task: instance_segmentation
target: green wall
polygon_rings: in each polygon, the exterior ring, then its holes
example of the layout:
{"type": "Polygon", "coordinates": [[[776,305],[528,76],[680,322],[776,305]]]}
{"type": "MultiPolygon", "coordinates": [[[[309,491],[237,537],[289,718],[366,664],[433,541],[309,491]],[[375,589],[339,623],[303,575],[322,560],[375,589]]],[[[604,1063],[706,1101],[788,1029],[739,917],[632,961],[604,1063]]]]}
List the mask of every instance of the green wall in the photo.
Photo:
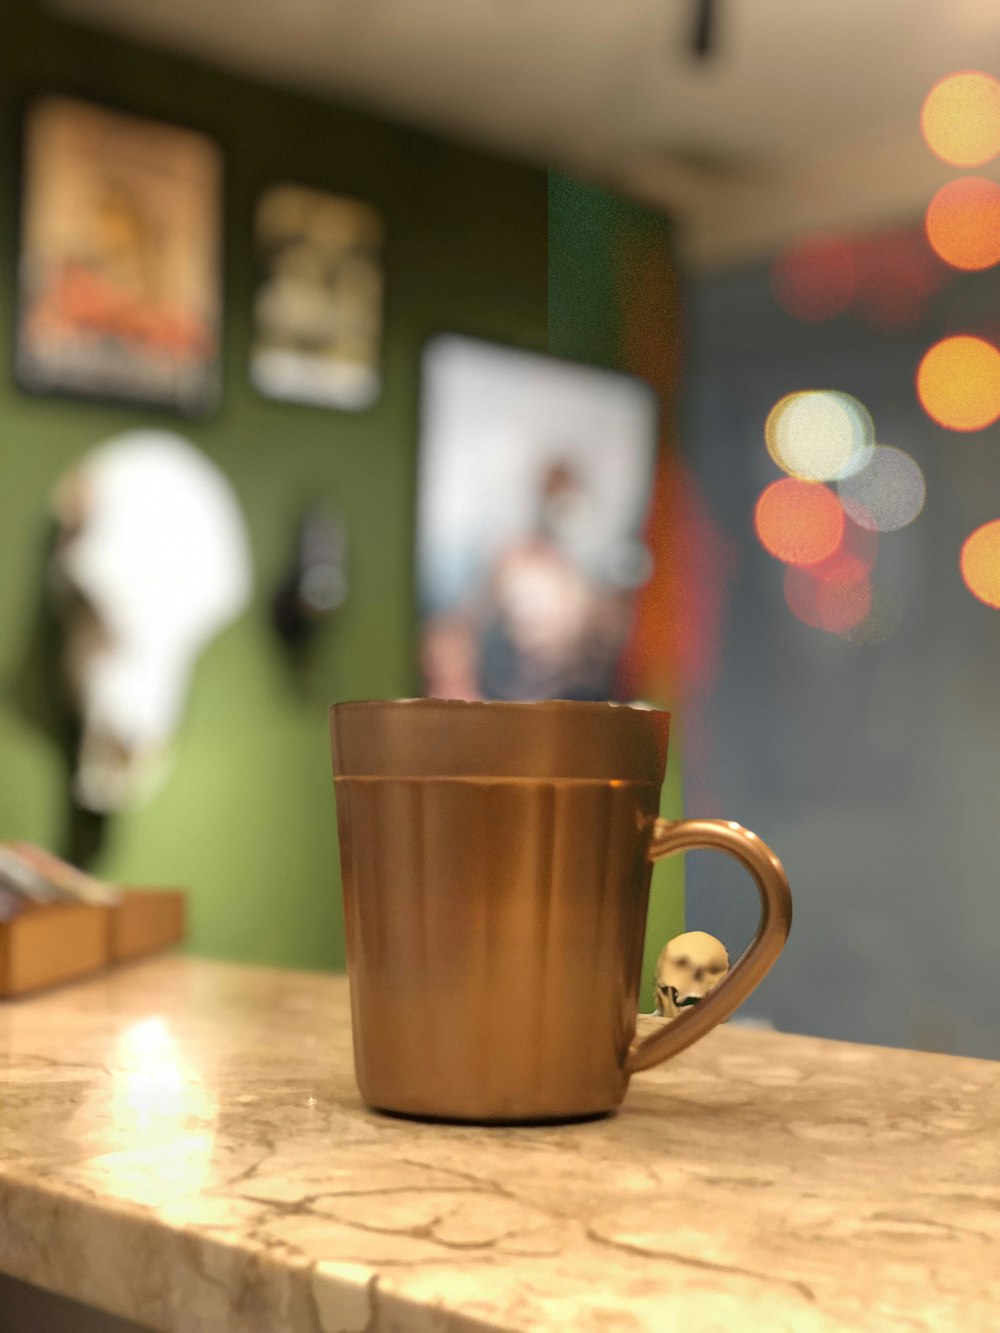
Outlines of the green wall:
{"type": "MultiPolygon", "coordinates": [[[[672,358],[659,353],[660,330],[645,325],[645,312],[639,308],[631,284],[652,251],[669,266],[673,239],[666,219],[586,182],[554,172],[549,177],[548,329],[550,351],[577,360],[643,374],[658,392],[661,413],[660,462],[665,464],[673,439],[673,387],[677,369],[672,358]]],[[[684,862],[673,857],[654,869],[644,954],[642,1008],[653,1009],[652,970],[663,943],[684,929],[684,862]]],[[[680,818],[683,806],[680,751],[674,726],[660,811],[667,818],[680,818]]],[[[671,702],[652,681],[642,694],[651,702],[670,707],[671,702]]],[[[674,317],[674,311],[661,311],[664,323],[674,317]]]]}
{"type": "MultiPolygon", "coordinates": [[[[544,173],[45,18],[29,4],[5,25],[0,65],[0,248],[13,259],[17,218],[19,117],[25,98],[36,89],[63,91],[201,128],[221,142],[226,163],[224,399],[210,421],[188,423],[166,414],[33,399],[13,389],[9,371],[0,381],[0,675],[7,684],[21,659],[40,572],[46,497],[54,481],[80,452],[114,432],[149,423],[182,430],[220,464],[232,480],[247,516],[259,586],[252,610],[211,646],[197,669],[172,779],[147,808],[120,820],[99,869],[116,880],[177,883],[192,891],[192,948],[210,955],[330,967],[343,963],[333,799],[325,725],[325,703],[335,698],[397,696],[413,692],[411,561],[418,363],[424,339],[440,329],[456,329],[542,349],[546,342],[546,181],[544,173]],[[280,179],[356,194],[380,207],[387,222],[385,388],[375,409],[356,415],[267,402],[247,385],[251,216],[259,190],[280,179]],[[307,700],[297,693],[267,621],[267,602],[289,556],[292,520],[303,498],[316,492],[342,508],[349,521],[351,596],[318,662],[318,685],[307,700]]],[[[6,690],[0,710],[0,833],[57,845],[62,833],[61,762],[52,742],[21,719],[6,690]]],[[[13,311],[13,263],[0,266],[0,310],[13,311]]],[[[0,318],[0,365],[12,365],[12,318],[0,318]]]]}
{"type": "MultiPolygon", "coordinates": [[[[63,833],[63,768],[54,742],[24,719],[11,691],[22,664],[41,573],[46,498],[56,478],[83,450],[114,433],[146,424],[179,429],[215,459],[231,478],[247,516],[258,583],[253,609],[211,646],[197,668],[172,778],[147,808],[119,820],[97,869],[116,881],[182,884],[192,895],[191,947],[207,955],[312,967],[343,965],[334,813],[324,706],[335,698],[398,696],[415,691],[411,562],[419,354],[426,338],[447,328],[540,349],[553,351],[608,365],[628,365],[621,351],[622,298],[615,277],[638,230],[663,229],[660,221],[595,189],[542,172],[48,18],[29,0],[9,5],[0,66],[0,243],[11,262],[0,267],[0,309],[13,311],[20,113],[31,92],[60,91],[202,129],[222,144],[226,169],[224,387],[222,406],[209,420],[188,423],[169,414],[30,398],[15,390],[9,370],[0,381],[0,731],[0,834],[58,846],[63,833]],[[250,247],[252,209],[261,189],[281,179],[356,195],[379,206],[387,223],[384,392],[374,409],[355,415],[268,402],[251,390],[246,375],[252,271],[250,247]],[[341,508],[349,522],[351,595],[320,653],[309,693],[298,690],[268,623],[268,601],[288,559],[292,525],[301,501],[316,494],[341,508]]],[[[657,871],[648,953],[680,927],[682,882],[679,867],[657,871]]],[[[13,365],[12,317],[0,320],[0,363],[13,365]]],[[[665,810],[679,806],[679,776],[672,760],[665,810]]]]}

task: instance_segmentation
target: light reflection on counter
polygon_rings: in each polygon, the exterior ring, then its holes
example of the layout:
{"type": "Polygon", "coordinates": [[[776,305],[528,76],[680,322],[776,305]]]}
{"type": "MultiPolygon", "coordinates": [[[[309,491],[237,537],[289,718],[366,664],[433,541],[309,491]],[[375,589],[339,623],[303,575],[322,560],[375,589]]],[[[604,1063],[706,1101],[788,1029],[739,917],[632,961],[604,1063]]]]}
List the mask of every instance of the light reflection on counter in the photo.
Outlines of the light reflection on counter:
{"type": "Polygon", "coordinates": [[[151,1206],[161,1206],[173,1197],[198,1191],[208,1183],[215,1149],[218,1101],[196,1069],[183,1057],[179,1043],[164,1018],[153,1015],[126,1027],[113,1043],[109,1064],[112,1082],[111,1103],[111,1140],[130,1144],[129,1152],[111,1152],[100,1158],[103,1189],[151,1206]]]}

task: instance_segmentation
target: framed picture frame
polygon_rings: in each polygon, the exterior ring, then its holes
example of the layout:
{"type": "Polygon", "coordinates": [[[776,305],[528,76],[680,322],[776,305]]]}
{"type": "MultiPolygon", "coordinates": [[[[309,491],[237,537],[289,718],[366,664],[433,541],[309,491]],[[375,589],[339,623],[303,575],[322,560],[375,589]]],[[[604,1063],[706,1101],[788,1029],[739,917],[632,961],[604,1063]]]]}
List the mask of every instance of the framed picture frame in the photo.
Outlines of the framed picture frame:
{"type": "Polygon", "coordinates": [[[444,698],[526,700],[552,698],[587,700],[621,699],[626,692],[622,664],[635,626],[637,593],[652,574],[652,558],[644,539],[657,454],[659,408],[651,386],[631,375],[455,334],[441,334],[426,345],[422,361],[416,560],[420,668],[425,694],[444,698]]]}
{"type": "Polygon", "coordinates": [[[55,94],[34,98],[25,111],[22,199],[18,275],[16,374],[19,385],[30,393],[64,395],[154,407],[200,416],[215,407],[220,396],[222,158],[217,144],[203,133],[55,94]]]}
{"type": "Polygon", "coordinates": [[[381,348],[383,317],[383,222],[379,213],[366,202],[296,184],[275,184],[259,197],[254,221],[257,279],[254,298],[250,377],[258,392],[269,398],[344,410],[361,410],[373,405],[381,389],[381,348]]]}

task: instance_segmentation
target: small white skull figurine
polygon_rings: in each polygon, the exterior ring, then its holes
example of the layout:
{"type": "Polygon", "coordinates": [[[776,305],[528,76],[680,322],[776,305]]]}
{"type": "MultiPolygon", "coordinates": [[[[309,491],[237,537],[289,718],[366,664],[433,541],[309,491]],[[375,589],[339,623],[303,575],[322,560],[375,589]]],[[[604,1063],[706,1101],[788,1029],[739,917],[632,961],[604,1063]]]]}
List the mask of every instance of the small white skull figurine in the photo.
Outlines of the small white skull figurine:
{"type": "Polygon", "coordinates": [[[697,1003],[723,979],[729,969],[729,956],[723,944],[709,934],[699,931],[692,931],[678,936],[669,941],[660,953],[655,969],[657,1014],[669,1018],[675,1018],[686,1008],[697,1003]]]}

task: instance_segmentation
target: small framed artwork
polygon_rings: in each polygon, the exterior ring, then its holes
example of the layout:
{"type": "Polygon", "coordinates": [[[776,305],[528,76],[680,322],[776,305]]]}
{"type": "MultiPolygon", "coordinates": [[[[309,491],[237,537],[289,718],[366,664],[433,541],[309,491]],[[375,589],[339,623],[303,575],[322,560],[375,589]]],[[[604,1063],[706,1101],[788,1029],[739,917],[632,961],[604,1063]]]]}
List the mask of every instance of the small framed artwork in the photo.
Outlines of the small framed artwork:
{"type": "Polygon", "coordinates": [[[633,631],[637,593],[653,571],[644,536],[657,448],[658,406],[650,386],[628,375],[456,335],[441,335],[428,344],[423,359],[416,554],[420,662],[425,693],[444,698],[527,700],[541,699],[612,700],[624,697],[623,658],[633,631]]]}
{"type": "Polygon", "coordinates": [[[18,383],[29,392],[81,396],[200,414],[216,406],[220,388],[219,347],[221,320],[220,232],[222,165],[218,145],[201,133],[56,95],[46,95],[29,104],[26,116],[21,232],[18,274],[19,298],[16,363],[18,383]]]}
{"type": "Polygon", "coordinates": [[[250,370],[253,385],[266,397],[355,411],[371,406],[379,394],[383,288],[382,251],[384,228],[380,215],[364,202],[284,183],[270,188],[259,199],[254,224],[259,273],[254,302],[254,330],[250,370]]]}

